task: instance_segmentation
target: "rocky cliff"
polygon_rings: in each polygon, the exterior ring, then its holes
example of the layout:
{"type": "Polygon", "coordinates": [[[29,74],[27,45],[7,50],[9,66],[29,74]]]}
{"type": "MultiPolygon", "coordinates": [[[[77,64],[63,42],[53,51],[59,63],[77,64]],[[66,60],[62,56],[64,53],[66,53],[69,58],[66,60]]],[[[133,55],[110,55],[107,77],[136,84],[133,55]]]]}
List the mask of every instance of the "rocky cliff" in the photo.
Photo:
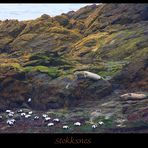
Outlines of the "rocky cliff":
{"type": "Polygon", "coordinates": [[[0,21],[0,110],[3,110],[7,108],[15,108],[24,106],[39,110],[44,110],[74,106],[82,102],[101,99],[110,94],[117,89],[120,89],[130,91],[147,91],[148,87],[148,14],[148,4],[102,4],[100,5],[93,5],[84,7],[75,12],[73,11],[59,15],[54,17],[44,14],[41,17],[34,20],[26,21],[8,20],[0,21]],[[78,70],[85,70],[93,72],[100,75],[107,80],[93,81],[88,79],[76,80],[72,73],[78,70]],[[32,102],[28,104],[27,101],[28,98],[32,98],[32,102]],[[68,89],[66,89],[66,85],[70,85],[68,89]]]}

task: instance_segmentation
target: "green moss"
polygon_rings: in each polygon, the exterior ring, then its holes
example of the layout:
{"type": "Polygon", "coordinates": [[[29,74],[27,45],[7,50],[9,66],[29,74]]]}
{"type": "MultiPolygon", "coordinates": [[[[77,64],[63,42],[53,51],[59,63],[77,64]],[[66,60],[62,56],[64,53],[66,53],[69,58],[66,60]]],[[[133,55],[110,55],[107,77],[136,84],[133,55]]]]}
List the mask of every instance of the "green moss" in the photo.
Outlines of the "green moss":
{"type": "Polygon", "coordinates": [[[23,71],[25,72],[38,71],[43,73],[47,73],[50,77],[54,78],[59,77],[61,73],[57,68],[52,68],[54,67],[50,68],[52,67],[42,66],[26,66],[28,67],[24,67],[23,71]]]}
{"type": "Polygon", "coordinates": [[[135,53],[138,49],[142,48],[137,45],[137,44],[144,41],[145,39],[146,41],[146,37],[141,34],[141,29],[137,28],[136,32],[135,30],[128,30],[130,29],[126,30],[120,31],[116,33],[111,34],[110,37],[111,37],[113,41],[114,39],[116,42],[116,46],[115,44],[111,45],[113,46],[111,50],[107,50],[107,51],[103,53],[106,54],[105,56],[118,60],[122,59],[127,58],[127,61],[130,54],[131,55],[134,51],[135,53]]]}
{"type": "Polygon", "coordinates": [[[132,61],[136,60],[134,59],[139,59],[144,56],[148,55],[148,47],[144,48],[140,50],[138,50],[129,56],[125,58],[125,60],[132,61]]]}
{"type": "Polygon", "coordinates": [[[137,38],[136,38],[128,40],[116,48],[112,50],[111,51],[108,55],[110,56],[108,57],[115,57],[122,58],[126,57],[130,54],[136,50],[134,49],[138,47],[136,47],[136,43],[137,43],[143,40],[143,38],[141,37],[137,38]]]}
{"type": "Polygon", "coordinates": [[[100,50],[99,50],[105,43],[106,45],[107,40],[105,38],[107,37],[107,33],[105,32],[102,33],[92,34],[85,37],[80,40],[74,44],[72,46],[72,50],[70,51],[70,55],[71,53],[73,57],[83,57],[90,58],[88,57],[92,58],[97,57],[100,59],[100,50]]]}
{"type": "Polygon", "coordinates": [[[119,61],[121,62],[117,61],[109,61],[104,64],[104,69],[103,69],[97,73],[103,77],[108,76],[114,77],[112,76],[114,76],[120,72],[125,64],[128,62],[124,61],[119,61]]]}
{"type": "Polygon", "coordinates": [[[21,69],[22,68],[20,64],[18,63],[14,63],[10,64],[10,65],[17,69],[21,69]]]}
{"type": "Polygon", "coordinates": [[[28,67],[24,67],[23,70],[23,71],[27,73],[33,71],[33,69],[34,71],[33,66],[26,66],[28,67]]]}
{"type": "Polygon", "coordinates": [[[55,66],[59,68],[62,67],[64,68],[64,66],[67,67],[69,66],[70,68],[71,62],[69,61],[63,57],[58,55],[59,54],[53,53],[54,54],[50,53],[36,53],[38,54],[34,54],[30,57],[30,61],[25,64],[27,66],[36,66],[40,65],[47,66],[55,66]]]}
{"type": "Polygon", "coordinates": [[[42,59],[43,60],[51,60],[51,56],[50,55],[46,56],[45,54],[41,53],[36,53],[38,54],[33,54],[30,58],[30,60],[42,59]]]}

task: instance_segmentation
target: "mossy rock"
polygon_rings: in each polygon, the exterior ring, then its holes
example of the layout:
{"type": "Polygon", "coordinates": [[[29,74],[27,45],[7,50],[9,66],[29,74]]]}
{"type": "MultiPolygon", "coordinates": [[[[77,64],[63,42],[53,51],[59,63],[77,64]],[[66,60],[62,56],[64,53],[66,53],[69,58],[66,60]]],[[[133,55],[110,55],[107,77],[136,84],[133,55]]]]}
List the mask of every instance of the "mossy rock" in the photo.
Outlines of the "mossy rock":
{"type": "Polygon", "coordinates": [[[113,77],[119,73],[122,69],[123,67],[126,63],[126,61],[109,61],[105,63],[104,66],[105,67],[101,67],[104,69],[100,70],[101,71],[97,73],[102,76],[103,77],[104,77],[108,76],[113,77]]]}
{"type": "Polygon", "coordinates": [[[48,53],[36,53],[38,54],[34,54],[31,56],[30,56],[29,60],[31,60],[24,65],[29,66],[36,66],[40,65],[47,66],[61,66],[59,65],[65,66],[63,65],[67,66],[70,66],[71,64],[71,62],[66,60],[66,59],[61,56],[57,55],[59,54],[53,53],[54,54],[50,53],[52,54],[48,53]]]}
{"type": "Polygon", "coordinates": [[[26,66],[28,67],[24,67],[23,70],[25,72],[38,71],[42,73],[47,73],[50,77],[55,78],[56,78],[60,76],[60,71],[55,68],[52,68],[44,66],[26,66]]]}

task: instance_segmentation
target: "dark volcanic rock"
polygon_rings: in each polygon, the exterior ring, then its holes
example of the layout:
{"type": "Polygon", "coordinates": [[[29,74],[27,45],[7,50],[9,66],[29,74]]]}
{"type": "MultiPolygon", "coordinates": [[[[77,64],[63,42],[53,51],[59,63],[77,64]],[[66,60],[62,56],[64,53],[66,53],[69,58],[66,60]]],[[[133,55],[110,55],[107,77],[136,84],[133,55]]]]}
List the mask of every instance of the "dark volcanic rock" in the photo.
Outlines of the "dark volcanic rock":
{"type": "Polygon", "coordinates": [[[148,88],[146,84],[148,84],[148,66],[147,66],[148,64],[147,55],[145,55],[139,60],[137,59],[132,62],[124,67],[122,71],[121,72],[121,73],[114,78],[113,82],[114,84],[114,82],[125,86],[125,88],[132,89],[137,89],[135,88],[140,89],[146,91],[148,90],[148,88]]]}
{"type": "Polygon", "coordinates": [[[102,80],[95,81],[87,79],[82,79],[78,80],[74,78],[73,77],[73,76],[61,78],[61,77],[58,78],[53,80],[46,74],[33,73],[31,74],[27,74],[26,78],[24,82],[23,81],[19,83],[19,80],[11,78],[6,78],[6,79],[2,81],[1,85],[3,89],[1,89],[0,97],[1,99],[1,103],[0,105],[5,105],[6,109],[8,105],[10,108],[15,107],[20,107],[25,103],[32,108],[38,110],[43,110],[59,108],[74,106],[83,101],[88,100],[100,99],[105,96],[110,94],[112,90],[111,84],[109,82],[102,80]],[[33,100],[27,104],[27,100],[29,97],[33,100]],[[25,82],[27,79],[28,83],[25,82]]]}
{"type": "Polygon", "coordinates": [[[81,80],[71,79],[67,77],[54,79],[55,80],[50,81],[50,79],[46,79],[46,81],[44,81],[45,79],[45,77],[41,77],[42,81],[36,79],[32,81],[33,88],[31,93],[32,101],[30,105],[30,107],[34,108],[35,109],[42,109],[44,110],[52,108],[52,109],[57,108],[68,107],[77,105],[79,102],[87,100],[99,99],[107,95],[112,91],[111,86],[108,82],[104,81],[94,81],[85,79],[81,80]]]}
{"type": "Polygon", "coordinates": [[[0,97],[0,109],[15,108],[20,107],[25,101],[25,100],[28,96],[28,92],[29,92],[31,88],[30,89],[30,84],[25,82],[26,81],[22,81],[12,78],[14,77],[9,77],[5,79],[1,82],[0,97]]]}

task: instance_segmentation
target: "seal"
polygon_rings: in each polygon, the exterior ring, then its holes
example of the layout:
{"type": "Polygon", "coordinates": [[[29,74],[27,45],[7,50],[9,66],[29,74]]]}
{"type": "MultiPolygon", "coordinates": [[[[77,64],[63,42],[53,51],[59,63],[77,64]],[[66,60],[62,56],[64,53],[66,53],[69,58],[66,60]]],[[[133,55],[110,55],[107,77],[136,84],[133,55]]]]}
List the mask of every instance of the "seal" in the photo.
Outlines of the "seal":
{"type": "Polygon", "coordinates": [[[119,96],[121,97],[119,98],[128,99],[135,99],[133,98],[138,99],[143,99],[147,98],[147,95],[140,93],[127,93],[119,96]]]}
{"type": "Polygon", "coordinates": [[[89,78],[95,80],[99,80],[104,78],[99,75],[88,71],[76,71],[74,74],[77,79],[80,78],[89,78]]]}

